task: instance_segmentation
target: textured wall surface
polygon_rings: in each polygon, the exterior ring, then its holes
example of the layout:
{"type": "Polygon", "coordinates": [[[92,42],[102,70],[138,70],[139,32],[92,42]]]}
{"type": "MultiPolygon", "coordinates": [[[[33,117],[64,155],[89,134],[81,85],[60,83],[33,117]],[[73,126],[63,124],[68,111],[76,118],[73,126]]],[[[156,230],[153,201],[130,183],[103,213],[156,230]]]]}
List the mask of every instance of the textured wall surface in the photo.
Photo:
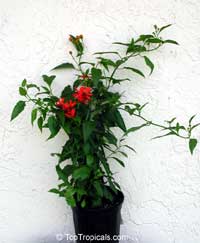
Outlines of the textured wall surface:
{"type": "MultiPolygon", "coordinates": [[[[170,23],[175,24],[164,35],[178,41],[180,46],[165,46],[150,56],[156,66],[153,76],[143,79],[134,76],[132,81],[117,88],[121,91],[125,90],[127,99],[142,103],[150,102],[145,111],[146,116],[160,122],[175,116],[181,121],[186,122],[190,116],[199,112],[200,94],[200,2],[196,0],[114,0],[105,1],[101,0],[21,0],[17,1],[7,0],[0,0],[0,150],[0,243],[53,243],[58,242],[55,235],[60,233],[60,243],[64,233],[73,233],[73,227],[71,211],[64,201],[47,192],[51,188],[57,183],[57,176],[55,172],[56,159],[51,157],[49,153],[59,151],[66,138],[61,134],[51,141],[46,142],[47,134],[40,134],[36,127],[32,128],[30,124],[30,108],[25,111],[15,123],[9,123],[11,109],[19,97],[17,93],[18,86],[25,76],[30,81],[41,83],[40,76],[57,64],[68,59],[68,51],[72,49],[66,41],[70,33],[83,34],[89,54],[98,51],[109,50],[113,41],[126,41],[132,37],[152,30],[153,24],[164,25],[170,23]]],[[[190,156],[187,145],[184,141],[174,138],[168,138],[161,140],[150,141],[151,137],[158,134],[158,130],[154,128],[145,128],[144,130],[129,136],[128,143],[136,148],[137,154],[130,153],[129,158],[125,160],[127,169],[122,169],[118,166],[114,166],[126,197],[122,212],[124,222],[121,229],[122,234],[127,234],[133,239],[129,242],[142,243],[200,243],[200,150],[195,151],[194,156],[190,156]]],[[[58,74],[54,87],[58,90],[67,83],[72,82],[73,76],[66,71],[58,74]]],[[[130,126],[139,121],[127,118],[127,125],[130,126]]]]}

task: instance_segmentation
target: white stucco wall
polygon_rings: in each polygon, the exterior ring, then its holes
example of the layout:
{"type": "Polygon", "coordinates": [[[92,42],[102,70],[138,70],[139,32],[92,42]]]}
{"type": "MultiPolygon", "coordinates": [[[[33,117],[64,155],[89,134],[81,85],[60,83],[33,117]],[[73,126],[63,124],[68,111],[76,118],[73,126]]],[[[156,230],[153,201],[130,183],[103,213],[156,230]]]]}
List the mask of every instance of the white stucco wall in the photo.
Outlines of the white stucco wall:
{"type": "MultiPolygon", "coordinates": [[[[32,129],[30,122],[30,108],[12,125],[9,121],[12,108],[18,98],[17,89],[24,77],[39,84],[41,75],[57,64],[68,59],[67,53],[71,48],[68,42],[68,34],[83,34],[89,53],[110,49],[112,41],[125,41],[135,35],[151,31],[153,24],[162,25],[170,23],[175,24],[164,35],[178,41],[180,46],[167,45],[159,51],[150,55],[156,66],[154,74],[145,80],[137,77],[133,81],[119,87],[120,91],[127,90],[127,98],[141,103],[146,102],[150,103],[146,110],[146,116],[160,122],[176,115],[180,121],[186,122],[190,116],[199,112],[200,96],[200,2],[196,0],[111,0],[107,1],[99,0],[17,0],[0,0],[0,179],[0,243],[56,243],[56,234],[73,233],[73,227],[71,211],[64,201],[47,192],[51,188],[57,185],[57,178],[54,168],[56,161],[49,154],[59,150],[64,141],[64,135],[57,136],[53,141],[45,142],[47,134],[41,135],[36,127],[32,129]]],[[[190,156],[187,146],[184,141],[174,138],[168,138],[161,140],[150,141],[151,137],[158,134],[158,130],[147,128],[142,131],[129,136],[128,142],[137,149],[137,155],[130,153],[129,159],[125,159],[126,169],[115,166],[115,170],[119,172],[118,177],[126,197],[122,212],[124,223],[121,230],[122,234],[131,235],[134,243],[200,243],[200,149],[196,150],[194,156],[190,156]]],[[[59,74],[54,86],[58,90],[65,84],[73,80],[67,71],[59,74]]],[[[129,118],[127,122],[128,127],[132,125],[134,120],[129,118]]],[[[196,120],[200,120],[199,114],[196,120]]]]}

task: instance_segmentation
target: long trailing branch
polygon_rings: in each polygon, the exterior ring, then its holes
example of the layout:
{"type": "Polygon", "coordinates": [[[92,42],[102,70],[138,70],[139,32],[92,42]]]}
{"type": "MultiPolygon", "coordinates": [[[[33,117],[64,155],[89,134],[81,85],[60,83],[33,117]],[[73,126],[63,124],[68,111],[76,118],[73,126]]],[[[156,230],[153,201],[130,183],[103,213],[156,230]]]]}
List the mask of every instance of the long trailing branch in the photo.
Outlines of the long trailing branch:
{"type": "Polygon", "coordinates": [[[189,135],[187,136],[180,135],[179,133],[175,131],[172,127],[168,126],[165,126],[154,122],[147,119],[143,116],[142,115],[133,113],[132,115],[137,117],[141,119],[146,122],[146,125],[153,125],[153,126],[161,128],[163,130],[169,130],[172,134],[184,139],[189,139],[190,137],[189,135]]]}

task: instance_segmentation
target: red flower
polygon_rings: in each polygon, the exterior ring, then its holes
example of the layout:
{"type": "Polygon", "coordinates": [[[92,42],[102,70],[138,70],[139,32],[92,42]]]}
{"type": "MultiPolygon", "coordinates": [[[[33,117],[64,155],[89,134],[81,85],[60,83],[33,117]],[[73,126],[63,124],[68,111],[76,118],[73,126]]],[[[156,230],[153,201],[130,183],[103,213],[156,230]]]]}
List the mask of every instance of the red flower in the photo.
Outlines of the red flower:
{"type": "Polygon", "coordinates": [[[64,98],[60,98],[56,103],[56,106],[62,108],[62,107],[64,103],[64,98]]]}
{"type": "Polygon", "coordinates": [[[68,100],[70,101],[66,102],[62,105],[62,109],[65,111],[73,109],[76,105],[76,102],[73,102],[72,100],[68,100]]]}
{"type": "Polygon", "coordinates": [[[92,91],[91,87],[82,86],[78,89],[76,89],[76,91],[73,95],[79,102],[84,104],[88,104],[88,103],[91,99],[92,94],[91,91],[92,91]]]}
{"type": "Polygon", "coordinates": [[[74,107],[76,106],[76,102],[75,102],[71,100],[70,100],[66,102],[64,102],[64,98],[60,98],[56,103],[56,106],[60,107],[63,111],[64,109],[65,115],[68,118],[74,118],[76,115],[76,111],[74,107]]]}
{"type": "Polygon", "coordinates": [[[73,107],[73,109],[70,109],[65,112],[65,116],[68,118],[74,118],[76,115],[76,111],[73,107]]]}
{"type": "Polygon", "coordinates": [[[74,107],[76,106],[76,102],[75,102],[71,100],[68,100],[70,101],[64,103],[62,106],[62,108],[65,112],[65,116],[68,118],[74,118],[76,115],[76,111],[74,107]]]}

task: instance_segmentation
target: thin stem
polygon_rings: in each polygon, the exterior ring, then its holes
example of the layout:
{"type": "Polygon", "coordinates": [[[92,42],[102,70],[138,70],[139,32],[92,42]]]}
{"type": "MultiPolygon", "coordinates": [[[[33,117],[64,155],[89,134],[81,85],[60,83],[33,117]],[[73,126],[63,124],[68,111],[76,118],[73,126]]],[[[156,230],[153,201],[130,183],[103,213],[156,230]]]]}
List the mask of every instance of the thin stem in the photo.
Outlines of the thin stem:
{"type": "Polygon", "coordinates": [[[157,123],[150,121],[144,117],[142,115],[133,113],[132,115],[136,116],[137,117],[138,117],[146,122],[150,125],[152,125],[163,129],[167,129],[174,133],[174,135],[176,135],[181,138],[185,139],[189,139],[190,138],[189,134],[188,136],[184,136],[179,134],[172,129],[172,128],[164,126],[165,125],[161,125],[157,123]]]}
{"type": "Polygon", "coordinates": [[[70,54],[72,58],[76,64],[78,68],[78,72],[79,70],[83,75],[84,73],[82,69],[80,64],[81,60],[81,57],[83,56],[79,56],[79,60],[77,61],[75,57],[74,57],[72,53],[70,53],[70,54]]]}
{"type": "MultiPolygon", "coordinates": [[[[140,56],[141,56],[140,53],[135,53],[137,54],[131,54],[122,58],[121,59],[121,63],[120,63],[117,65],[116,66],[111,74],[110,79],[109,77],[109,82],[108,89],[110,86],[111,81],[114,76],[116,72],[122,64],[123,64],[131,58],[133,57],[140,56]]],[[[150,52],[158,49],[163,44],[159,44],[157,47],[144,51],[146,52],[150,52]]]]}

